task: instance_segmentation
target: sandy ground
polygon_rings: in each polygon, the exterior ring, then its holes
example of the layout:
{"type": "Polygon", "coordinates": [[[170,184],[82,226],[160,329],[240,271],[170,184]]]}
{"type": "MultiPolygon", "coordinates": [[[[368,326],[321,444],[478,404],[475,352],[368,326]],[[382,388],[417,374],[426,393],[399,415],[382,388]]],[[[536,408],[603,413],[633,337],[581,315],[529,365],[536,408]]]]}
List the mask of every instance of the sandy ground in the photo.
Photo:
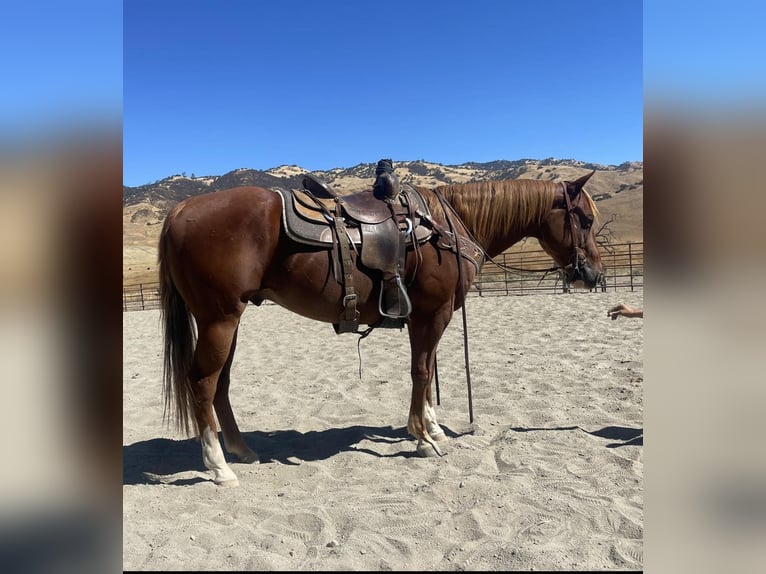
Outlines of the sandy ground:
{"type": "Polygon", "coordinates": [[[123,567],[127,570],[558,570],[642,569],[643,559],[643,319],[608,319],[605,310],[618,302],[643,307],[642,292],[468,298],[467,308],[474,423],[469,422],[461,315],[456,313],[441,343],[438,356],[441,402],[436,416],[449,437],[442,459],[416,458],[415,443],[405,429],[411,391],[407,330],[378,330],[361,342],[359,359],[356,335],[335,335],[331,326],[299,317],[275,305],[249,308],[243,316],[232,375],[231,400],[246,441],[261,457],[260,465],[232,464],[241,486],[231,489],[214,486],[202,463],[200,445],[162,425],[160,312],[154,311],[123,313],[123,458],[123,567]]]}

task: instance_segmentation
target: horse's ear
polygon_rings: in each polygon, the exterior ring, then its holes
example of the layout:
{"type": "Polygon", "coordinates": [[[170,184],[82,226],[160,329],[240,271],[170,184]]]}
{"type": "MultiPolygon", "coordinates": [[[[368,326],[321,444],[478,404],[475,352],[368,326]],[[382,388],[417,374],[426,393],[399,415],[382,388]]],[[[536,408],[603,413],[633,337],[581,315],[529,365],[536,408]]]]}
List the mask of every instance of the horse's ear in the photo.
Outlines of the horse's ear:
{"type": "Polygon", "coordinates": [[[595,174],[595,170],[594,170],[589,173],[579,178],[573,182],[573,186],[578,189],[582,189],[582,188],[589,179],[595,174]]]}
{"type": "Polygon", "coordinates": [[[580,193],[584,186],[587,181],[595,174],[595,169],[589,173],[582,176],[576,180],[572,182],[567,182],[567,188],[571,198],[573,199],[580,193]]]}

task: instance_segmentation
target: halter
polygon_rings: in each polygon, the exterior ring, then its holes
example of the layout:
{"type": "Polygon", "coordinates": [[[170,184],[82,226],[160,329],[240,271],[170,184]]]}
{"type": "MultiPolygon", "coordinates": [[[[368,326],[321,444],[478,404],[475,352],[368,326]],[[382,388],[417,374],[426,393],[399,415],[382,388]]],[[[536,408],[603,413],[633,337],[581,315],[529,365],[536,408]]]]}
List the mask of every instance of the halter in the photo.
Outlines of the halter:
{"type": "Polygon", "coordinates": [[[582,265],[584,261],[585,257],[580,255],[583,250],[583,246],[579,245],[576,232],[575,215],[573,207],[566,186],[566,182],[561,182],[566,206],[567,216],[565,220],[568,224],[572,238],[573,253],[571,259],[572,263],[563,268],[565,269],[572,268],[571,279],[576,280],[576,278],[583,276],[582,265]]]}

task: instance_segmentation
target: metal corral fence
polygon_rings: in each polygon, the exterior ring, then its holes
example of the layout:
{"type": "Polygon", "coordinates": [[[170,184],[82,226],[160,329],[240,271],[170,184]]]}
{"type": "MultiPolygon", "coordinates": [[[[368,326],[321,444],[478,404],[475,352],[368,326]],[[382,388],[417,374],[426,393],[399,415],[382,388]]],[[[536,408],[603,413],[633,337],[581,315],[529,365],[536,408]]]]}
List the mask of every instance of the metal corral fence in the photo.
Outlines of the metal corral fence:
{"type": "MultiPolygon", "coordinates": [[[[469,293],[481,296],[516,295],[545,292],[554,293],[563,293],[572,289],[563,281],[560,273],[555,272],[533,271],[550,269],[553,263],[550,257],[540,249],[505,254],[494,258],[501,266],[489,261],[484,264],[469,293]]],[[[606,248],[602,246],[600,251],[605,272],[606,285],[593,290],[604,291],[632,291],[643,288],[644,265],[643,250],[643,242],[610,245],[606,248]]]]}
{"type": "MultiPolygon", "coordinates": [[[[561,293],[569,290],[557,272],[545,273],[528,271],[549,269],[552,265],[552,260],[543,250],[536,249],[513,253],[505,253],[494,259],[507,269],[502,268],[490,261],[486,262],[469,292],[469,296],[519,295],[545,292],[552,293],[561,293]]],[[[633,291],[643,289],[644,281],[644,263],[643,242],[610,245],[608,248],[601,247],[602,263],[605,267],[606,285],[597,291],[633,291]]],[[[159,283],[145,283],[134,285],[124,285],[123,290],[123,311],[156,309],[160,308],[159,293],[159,283]]]]}
{"type": "Polygon", "coordinates": [[[123,285],[123,298],[122,308],[123,312],[128,311],[132,311],[154,309],[160,309],[159,288],[159,283],[144,283],[136,285],[123,285]]]}

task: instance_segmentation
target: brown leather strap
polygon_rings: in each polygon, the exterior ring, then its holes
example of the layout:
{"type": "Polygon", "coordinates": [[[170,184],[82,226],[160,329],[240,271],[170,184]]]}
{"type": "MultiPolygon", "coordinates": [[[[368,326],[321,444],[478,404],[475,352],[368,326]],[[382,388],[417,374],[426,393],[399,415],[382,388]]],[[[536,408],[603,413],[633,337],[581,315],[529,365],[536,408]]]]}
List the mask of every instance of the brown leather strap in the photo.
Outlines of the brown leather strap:
{"type": "Polygon", "coordinates": [[[568,218],[569,216],[570,229],[572,236],[573,245],[576,245],[576,239],[574,233],[574,228],[572,225],[573,222],[572,219],[574,216],[572,209],[571,199],[568,193],[566,183],[562,181],[562,184],[567,213],[568,218]]]}
{"type": "MultiPolygon", "coordinates": [[[[411,280],[413,281],[419,269],[422,259],[422,255],[420,251],[420,246],[417,240],[415,231],[413,229],[412,233],[413,237],[411,242],[415,259],[415,265],[411,280]]],[[[407,205],[409,221],[413,224],[413,222],[417,221],[417,210],[412,197],[407,190],[403,188],[401,191],[401,195],[405,198],[407,205]]],[[[404,279],[406,284],[406,276],[404,279]]]]}
{"type": "MultiPolygon", "coordinates": [[[[461,306],[462,311],[464,342],[464,355],[467,387],[468,399],[469,421],[472,425],[474,421],[472,401],[472,391],[469,358],[466,309],[466,293],[463,281],[462,256],[460,246],[460,237],[457,229],[450,214],[446,200],[438,190],[434,190],[443,210],[446,219],[455,240],[458,271],[458,278],[459,286],[463,302],[461,306]]],[[[439,392],[437,382],[437,396],[439,392]]]]}
{"type": "Polygon", "coordinates": [[[340,206],[338,206],[338,211],[333,218],[333,222],[340,252],[343,278],[342,284],[344,293],[343,302],[343,308],[339,320],[339,326],[336,330],[340,333],[347,332],[356,332],[358,328],[360,315],[357,309],[357,295],[355,291],[353,279],[353,273],[354,265],[351,256],[350,247],[343,219],[340,213],[340,206]]]}
{"type": "Polygon", "coordinates": [[[573,256],[573,265],[578,266],[579,255],[578,250],[580,247],[576,233],[575,215],[569,194],[567,189],[566,182],[561,182],[562,184],[567,213],[566,220],[568,223],[572,240],[573,256]]]}

